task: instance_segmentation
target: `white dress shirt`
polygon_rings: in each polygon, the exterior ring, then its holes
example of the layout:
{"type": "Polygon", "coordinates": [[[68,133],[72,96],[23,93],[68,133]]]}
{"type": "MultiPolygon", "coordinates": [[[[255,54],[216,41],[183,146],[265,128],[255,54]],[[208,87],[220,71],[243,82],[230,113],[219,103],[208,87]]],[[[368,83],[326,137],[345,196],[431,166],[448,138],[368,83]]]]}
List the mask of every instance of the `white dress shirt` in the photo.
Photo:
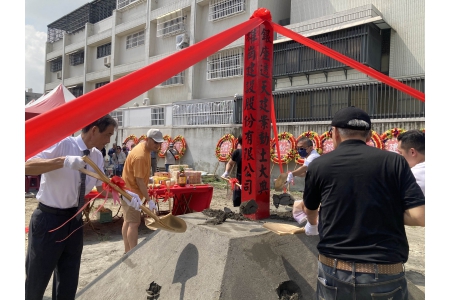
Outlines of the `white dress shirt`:
{"type": "MultiPolygon", "coordinates": [[[[74,207],[78,207],[78,197],[80,182],[81,184],[80,172],[65,167],[41,174],[40,187],[36,197],[39,202],[51,207],[64,209],[74,207]]],[[[36,158],[49,159],[67,156],[83,156],[83,151],[87,148],[80,135],[76,137],[68,137],[38,154],[28,159],[28,161],[36,158]]],[[[90,158],[102,171],[104,167],[102,152],[95,147],[90,149],[90,158]]],[[[86,177],[86,184],[85,195],[89,193],[95,186],[101,186],[102,182],[88,175],[86,177]]],[[[87,166],[88,170],[95,172],[88,164],[87,166]]]]}
{"type": "Polygon", "coordinates": [[[308,166],[310,162],[312,162],[315,158],[320,157],[320,153],[319,155],[318,153],[314,148],[309,155],[304,161],[304,166],[308,166]]]}
{"type": "Polygon", "coordinates": [[[425,194],[425,162],[421,162],[423,163],[416,164],[413,168],[412,166],[411,170],[415,177],[418,184],[421,188],[423,192],[424,196],[425,194]]]}

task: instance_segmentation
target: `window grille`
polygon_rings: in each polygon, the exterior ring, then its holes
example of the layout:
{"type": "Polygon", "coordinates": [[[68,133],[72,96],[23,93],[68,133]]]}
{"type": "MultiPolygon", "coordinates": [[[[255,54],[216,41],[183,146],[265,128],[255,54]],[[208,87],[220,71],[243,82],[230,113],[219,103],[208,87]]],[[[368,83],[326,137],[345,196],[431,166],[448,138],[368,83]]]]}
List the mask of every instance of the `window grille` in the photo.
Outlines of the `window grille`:
{"type": "Polygon", "coordinates": [[[233,48],[235,49],[230,49],[219,52],[207,58],[207,63],[208,67],[207,72],[207,80],[211,80],[216,79],[234,77],[239,76],[243,76],[243,48],[233,48]]]}
{"type": "Polygon", "coordinates": [[[117,9],[123,8],[124,7],[138,0],[117,0],[117,9]]]}
{"type": "Polygon", "coordinates": [[[140,45],[144,45],[145,41],[145,39],[144,30],[141,31],[127,36],[126,43],[126,49],[128,49],[140,46],[140,45]]]}
{"type": "MultiPolygon", "coordinates": [[[[323,45],[377,70],[382,70],[381,59],[382,54],[386,55],[384,48],[389,47],[383,44],[382,36],[380,34],[380,30],[375,28],[376,26],[372,24],[366,24],[311,37],[309,38],[323,45]]],[[[274,43],[273,76],[277,78],[290,76],[296,74],[311,74],[336,69],[348,68],[346,65],[323,54],[299,43],[294,40],[275,44],[274,43]]],[[[391,29],[387,29],[383,31],[388,31],[391,29]]]]}
{"type": "Polygon", "coordinates": [[[208,21],[214,21],[219,20],[236,15],[237,14],[245,12],[245,0],[211,0],[209,4],[209,12],[208,21]]]}
{"type": "Polygon", "coordinates": [[[111,81],[106,81],[104,82],[100,82],[95,84],[95,89],[96,89],[109,83],[111,81]]]}
{"type": "Polygon", "coordinates": [[[83,95],[83,86],[78,86],[68,89],[75,97],[79,97],[79,96],[83,95]]]}
{"type": "Polygon", "coordinates": [[[123,112],[120,110],[115,110],[117,111],[112,111],[110,114],[111,117],[115,119],[116,119],[117,122],[119,127],[122,127],[123,125],[123,112]]]}
{"type": "Polygon", "coordinates": [[[179,33],[183,33],[186,32],[186,16],[183,16],[183,10],[178,10],[163,16],[157,19],[157,37],[163,37],[175,35],[179,33]]]}
{"type": "Polygon", "coordinates": [[[165,108],[163,107],[158,107],[156,108],[151,108],[151,125],[165,125],[165,116],[164,118],[165,112],[165,108]]]}
{"type": "Polygon", "coordinates": [[[82,52],[79,52],[72,54],[69,55],[69,61],[71,66],[79,65],[84,63],[84,51],[80,51],[82,52]]]}
{"type": "Polygon", "coordinates": [[[50,71],[53,72],[61,71],[62,69],[62,57],[58,57],[58,58],[51,61],[50,64],[50,71]]]}
{"type": "Polygon", "coordinates": [[[174,86],[183,85],[184,83],[184,79],[185,71],[183,71],[178,74],[161,83],[159,86],[161,87],[166,86],[174,86]]]}
{"type": "Polygon", "coordinates": [[[111,42],[106,44],[105,44],[101,46],[97,47],[97,59],[103,57],[107,56],[111,54],[111,42]]]}
{"type": "Polygon", "coordinates": [[[174,104],[173,107],[172,121],[174,126],[195,125],[200,125],[233,124],[233,118],[234,100],[225,100],[223,101],[191,103],[182,103],[174,104]]]}
{"type": "MultiPolygon", "coordinates": [[[[350,85],[331,86],[322,88],[295,90],[287,92],[274,92],[274,104],[277,122],[290,122],[323,121],[331,120],[334,115],[339,109],[353,105],[362,109],[369,113],[371,119],[411,118],[425,117],[425,104],[422,102],[398,90],[383,83],[372,81],[372,82],[350,85]]],[[[425,77],[418,78],[400,79],[399,81],[409,86],[422,92],[425,90],[425,77]]],[[[234,108],[235,124],[242,124],[242,96],[237,96],[234,108]]]]}

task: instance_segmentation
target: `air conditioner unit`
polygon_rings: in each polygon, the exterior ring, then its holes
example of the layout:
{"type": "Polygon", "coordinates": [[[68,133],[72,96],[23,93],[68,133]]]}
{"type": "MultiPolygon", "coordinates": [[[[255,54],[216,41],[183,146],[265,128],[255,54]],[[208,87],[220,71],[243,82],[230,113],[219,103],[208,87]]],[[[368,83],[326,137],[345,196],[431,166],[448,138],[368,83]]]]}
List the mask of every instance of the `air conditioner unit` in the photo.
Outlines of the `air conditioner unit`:
{"type": "Polygon", "coordinates": [[[179,50],[183,49],[189,46],[189,37],[187,33],[182,33],[184,34],[177,35],[176,38],[176,49],[179,50]]]}
{"type": "Polygon", "coordinates": [[[62,72],[60,71],[59,70],[56,74],[57,79],[62,79],[62,72]]]}
{"type": "Polygon", "coordinates": [[[111,65],[111,58],[110,56],[106,56],[105,58],[104,56],[104,65],[109,68],[111,65]]]}

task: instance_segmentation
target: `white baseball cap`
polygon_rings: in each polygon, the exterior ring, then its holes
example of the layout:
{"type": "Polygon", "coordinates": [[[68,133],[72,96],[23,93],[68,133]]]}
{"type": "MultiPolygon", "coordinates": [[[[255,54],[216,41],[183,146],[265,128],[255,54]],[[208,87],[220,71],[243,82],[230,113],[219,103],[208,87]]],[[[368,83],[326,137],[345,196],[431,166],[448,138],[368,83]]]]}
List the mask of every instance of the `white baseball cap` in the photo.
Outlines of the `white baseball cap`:
{"type": "Polygon", "coordinates": [[[161,132],[157,129],[150,129],[147,133],[147,137],[150,138],[152,138],[155,142],[162,143],[164,142],[163,136],[161,132]]]}

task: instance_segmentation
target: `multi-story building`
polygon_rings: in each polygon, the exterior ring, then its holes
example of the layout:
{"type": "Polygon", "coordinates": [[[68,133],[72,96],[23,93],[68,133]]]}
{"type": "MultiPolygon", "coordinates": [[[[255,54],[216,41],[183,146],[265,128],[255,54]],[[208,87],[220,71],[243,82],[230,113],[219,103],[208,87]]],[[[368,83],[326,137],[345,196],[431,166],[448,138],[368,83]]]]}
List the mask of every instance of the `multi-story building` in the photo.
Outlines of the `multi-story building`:
{"type": "Polygon", "coordinates": [[[42,96],[42,93],[37,93],[33,92],[32,88],[28,88],[25,92],[25,105],[29,103],[30,101],[35,100],[36,100],[42,96]]]}
{"type": "MultiPolygon", "coordinates": [[[[312,39],[419,90],[424,92],[425,74],[424,34],[425,22],[425,0],[357,0],[351,1],[325,0],[95,0],[48,25],[45,76],[45,92],[62,83],[76,96],[86,93],[220,32],[249,19],[257,8],[266,6],[271,12],[273,21],[312,39]]],[[[217,171],[218,163],[214,153],[216,143],[225,133],[240,134],[242,121],[243,58],[244,38],[242,37],[200,62],[161,83],[137,98],[131,100],[111,113],[118,118],[120,125],[116,139],[120,142],[131,134],[139,137],[151,127],[159,128],[169,136],[183,135],[189,147],[182,162],[210,172],[217,171]]],[[[367,110],[373,119],[375,130],[380,133],[394,127],[408,129],[425,127],[425,104],[338,62],[276,33],[274,40],[273,89],[278,131],[287,131],[297,136],[308,129],[322,134],[326,130],[335,111],[350,104],[367,110]]],[[[273,176],[279,175],[274,169],[273,176]]]]}

